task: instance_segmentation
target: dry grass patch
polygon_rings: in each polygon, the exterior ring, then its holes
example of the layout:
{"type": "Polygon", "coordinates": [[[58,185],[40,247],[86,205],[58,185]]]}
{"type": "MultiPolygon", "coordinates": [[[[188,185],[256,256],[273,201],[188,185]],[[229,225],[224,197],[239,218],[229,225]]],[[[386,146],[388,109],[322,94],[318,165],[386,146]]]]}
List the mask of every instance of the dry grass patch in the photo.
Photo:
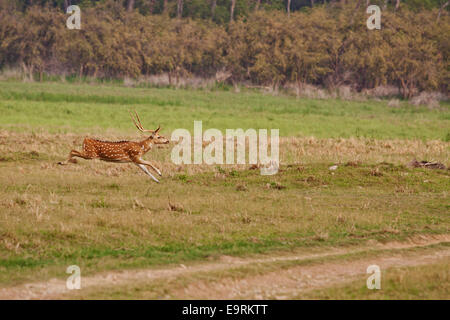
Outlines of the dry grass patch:
{"type": "MultiPolygon", "coordinates": [[[[202,259],[220,254],[238,255],[284,248],[355,243],[372,239],[394,239],[418,233],[447,233],[449,226],[446,203],[449,172],[444,170],[411,169],[406,165],[412,157],[433,159],[448,164],[449,143],[440,141],[427,142],[404,140],[281,138],[281,168],[276,176],[263,176],[248,165],[232,166],[178,166],[170,163],[170,149],[156,149],[146,156],[163,170],[162,184],[153,183],[133,165],[81,160],[77,163],[58,167],[57,162],[63,160],[70,149],[82,141],[83,135],[38,133],[30,134],[1,131],[0,157],[11,159],[0,163],[0,283],[21,282],[33,277],[48,278],[71,264],[79,264],[85,273],[118,268],[130,268],[202,259]],[[25,154],[35,151],[39,156],[35,158],[13,157],[18,150],[25,154]],[[338,163],[338,168],[331,172],[328,166],[338,163]]],[[[121,139],[126,137],[112,134],[104,138],[121,139]]]]}
{"type": "MultiPolygon", "coordinates": [[[[312,137],[305,138],[289,137],[280,137],[280,161],[282,165],[286,165],[302,163],[343,163],[349,166],[356,166],[362,163],[369,164],[384,162],[407,165],[414,159],[433,159],[444,164],[449,164],[450,148],[450,143],[438,140],[425,141],[417,140],[378,140],[365,138],[333,139],[320,139],[312,137]]],[[[29,134],[19,133],[2,130],[0,134],[0,163],[39,160],[43,169],[53,168],[57,162],[65,159],[72,148],[81,149],[82,142],[85,136],[95,136],[107,140],[138,140],[143,137],[135,136],[126,136],[108,133],[102,136],[89,134],[84,135],[68,134],[51,134],[43,132],[29,134]]],[[[170,159],[170,147],[165,147],[160,149],[156,148],[147,154],[146,158],[151,160],[159,167],[163,168],[165,175],[173,176],[179,173],[193,174],[215,170],[215,166],[203,165],[174,165],[170,159]]],[[[69,165],[65,170],[72,171],[83,170],[87,167],[93,168],[93,174],[112,176],[119,176],[125,172],[129,172],[130,166],[105,163],[97,161],[87,161],[79,160],[80,165],[69,165]]],[[[220,171],[216,177],[220,178],[220,174],[233,174],[233,170],[258,169],[258,165],[227,165],[230,171],[220,171]]]]}

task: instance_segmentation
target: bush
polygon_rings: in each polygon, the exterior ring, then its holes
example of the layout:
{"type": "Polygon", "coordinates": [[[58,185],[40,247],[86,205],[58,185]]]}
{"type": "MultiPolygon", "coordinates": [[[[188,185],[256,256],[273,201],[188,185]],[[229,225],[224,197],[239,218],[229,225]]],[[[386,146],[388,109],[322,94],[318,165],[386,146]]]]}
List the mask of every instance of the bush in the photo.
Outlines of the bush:
{"type": "Polygon", "coordinates": [[[229,84],[246,83],[268,87],[275,92],[281,87],[296,87],[295,91],[299,96],[314,87],[324,87],[344,98],[349,98],[354,90],[381,95],[386,87],[390,97],[395,97],[399,91],[404,98],[410,98],[423,91],[435,91],[448,92],[450,81],[449,48],[450,20],[446,12],[436,21],[437,10],[410,11],[405,7],[395,12],[383,11],[382,30],[368,30],[365,24],[367,16],[363,7],[357,10],[351,4],[341,7],[328,7],[320,6],[304,11],[292,12],[289,19],[282,11],[257,11],[237,19],[227,27],[216,24],[209,20],[173,19],[163,15],[141,15],[139,11],[127,12],[119,2],[107,1],[92,7],[82,8],[82,30],[68,30],[65,26],[66,15],[60,10],[52,8],[31,8],[23,13],[12,10],[0,10],[0,68],[19,66],[29,79],[38,74],[41,80],[44,73],[82,77],[126,79],[127,85],[134,85],[134,79],[165,76],[169,85],[185,85],[187,78],[216,78],[229,84]]]}

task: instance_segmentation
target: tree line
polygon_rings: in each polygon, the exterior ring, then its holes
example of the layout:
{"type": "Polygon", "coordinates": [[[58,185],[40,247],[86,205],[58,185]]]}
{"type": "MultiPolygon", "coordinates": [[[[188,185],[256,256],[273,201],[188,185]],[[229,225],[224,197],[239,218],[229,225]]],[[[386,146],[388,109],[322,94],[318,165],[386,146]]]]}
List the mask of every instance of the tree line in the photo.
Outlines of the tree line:
{"type": "MultiPolygon", "coordinates": [[[[154,14],[165,14],[171,17],[189,17],[195,19],[209,19],[220,24],[226,23],[240,17],[249,15],[252,12],[260,10],[284,10],[288,15],[293,12],[322,5],[326,5],[332,7],[337,7],[345,5],[349,3],[369,5],[376,4],[385,9],[391,8],[397,10],[401,6],[405,6],[411,9],[416,10],[438,8],[445,9],[449,4],[449,0],[114,0],[130,12],[136,10],[140,13],[145,15],[154,14]]],[[[0,2],[8,2],[10,7],[14,7],[17,10],[25,11],[31,7],[36,6],[43,6],[63,9],[65,12],[70,5],[78,5],[84,7],[91,7],[111,0],[0,0],[0,2]]]]}
{"type": "Polygon", "coordinates": [[[300,90],[308,84],[331,88],[346,84],[357,90],[369,89],[384,85],[397,86],[406,99],[420,91],[433,90],[448,92],[449,86],[450,21],[447,9],[438,6],[418,10],[405,5],[395,8],[396,2],[388,3],[390,7],[382,11],[382,30],[367,30],[366,1],[339,1],[320,5],[318,1],[310,1],[306,9],[291,11],[288,16],[285,10],[254,10],[223,24],[207,19],[181,18],[164,14],[143,14],[137,8],[143,1],[136,0],[129,11],[129,2],[106,0],[82,6],[82,30],[70,30],[65,27],[68,16],[59,6],[72,4],[76,1],[42,1],[38,5],[23,9],[10,1],[0,2],[0,67],[20,67],[26,75],[67,74],[105,78],[137,78],[141,76],[167,73],[171,83],[176,84],[180,77],[196,76],[210,78],[220,72],[227,75],[224,79],[232,84],[246,82],[275,88],[291,83],[300,90]]]}

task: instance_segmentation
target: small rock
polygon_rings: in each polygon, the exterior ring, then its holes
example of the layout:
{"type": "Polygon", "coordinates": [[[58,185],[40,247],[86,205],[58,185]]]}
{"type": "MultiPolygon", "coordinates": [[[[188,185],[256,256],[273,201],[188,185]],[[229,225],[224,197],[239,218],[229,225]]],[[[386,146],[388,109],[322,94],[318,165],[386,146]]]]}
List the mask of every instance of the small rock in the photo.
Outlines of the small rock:
{"type": "Polygon", "coordinates": [[[236,190],[239,191],[246,191],[248,190],[247,186],[243,185],[237,185],[236,190]]]}
{"type": "Polygon", "coordinates": [[[445,170],[446,168],[444,164],[437,162],[422,161],[418,162],[417,160],[413,160],[409,165],[415,168],[421,168],[436,169],[440,169],[445,170]]]}

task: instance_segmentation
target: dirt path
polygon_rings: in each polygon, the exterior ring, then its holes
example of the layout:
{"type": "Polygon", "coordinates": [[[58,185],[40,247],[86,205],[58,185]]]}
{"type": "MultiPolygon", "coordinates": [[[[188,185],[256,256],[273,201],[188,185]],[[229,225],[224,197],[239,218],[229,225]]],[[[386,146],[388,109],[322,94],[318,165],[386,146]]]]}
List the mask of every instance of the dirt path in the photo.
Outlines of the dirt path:
{"type": "MultiPolygon", "coordinates": [[[[219,280],[212,285],[202,282],[193,284],[170,295],[175,298],[204,299],[227,299],[246,298],[250,299],[273,298],[284,298],[299,290],[323,287],[344,281],[348,281],[358,275],[365,274],[367,266],[371,264],[378,264],[380,269],[399,266],[413,266],[431,263],[450,257],[450,249],[440,249],[430,253],[409,255],[405,257],[397,255],[390,255],[372,259],[360,259],[355,261],[334,263],[326,263],[304,266],[296,266],[283,271],[272,272],[259,276],[251,276],[241,280],[231,281],[219,280]]],[[[355,248],[329,248],[325,251],[305,253],[287,254],[264,256],[260,258],[237,258],[225,256],[218,261],[161,269],[130,270],[101,273],[97,275],[82,277],[82,288],[93,288],[105,286],[118,285],[191,275],[200,272],[218,271],[258,263],[268,263],[282,261],[304,260],[362,252],[368,250],[406,249],[413,248],[446,242],[450,242],[450,235],[440,235],[438,236],[420,236],[405,242],[392,242],[385,244],[375,243],[355,248]]],[[[19,286],[0,289],[0,299],[56,299],[69,292],[66,287],[66,280],[52,279],[48,281],[24,284],[19,286]]]]}
{"type": "Polygon", "coordinates": [[[217,281],[212,285],[202,282],[193,284],[183,289],[171,293],[171,298],[180,299],[289,299],[297,296],[307,290],[323,288],[329,287],[337,284],[349,282],[356,279],[365,274],[369,265],[378,265],[382,272],[389,268],[395,267],[414,266],[424,265],[441,261],[450,261],[450,249],[444,250],[437,250],[427,254],[415,255],[404,257],[400,255],[385,257],[379,257],[371,259],[361,259],[354,261],[345,261],[337,263],[326,263],[308,266],[299,266],[290,268],[286,270],[272,272],[259,276],[246,277],[245,279],[234,280],[226,279],[217,281]]]}

